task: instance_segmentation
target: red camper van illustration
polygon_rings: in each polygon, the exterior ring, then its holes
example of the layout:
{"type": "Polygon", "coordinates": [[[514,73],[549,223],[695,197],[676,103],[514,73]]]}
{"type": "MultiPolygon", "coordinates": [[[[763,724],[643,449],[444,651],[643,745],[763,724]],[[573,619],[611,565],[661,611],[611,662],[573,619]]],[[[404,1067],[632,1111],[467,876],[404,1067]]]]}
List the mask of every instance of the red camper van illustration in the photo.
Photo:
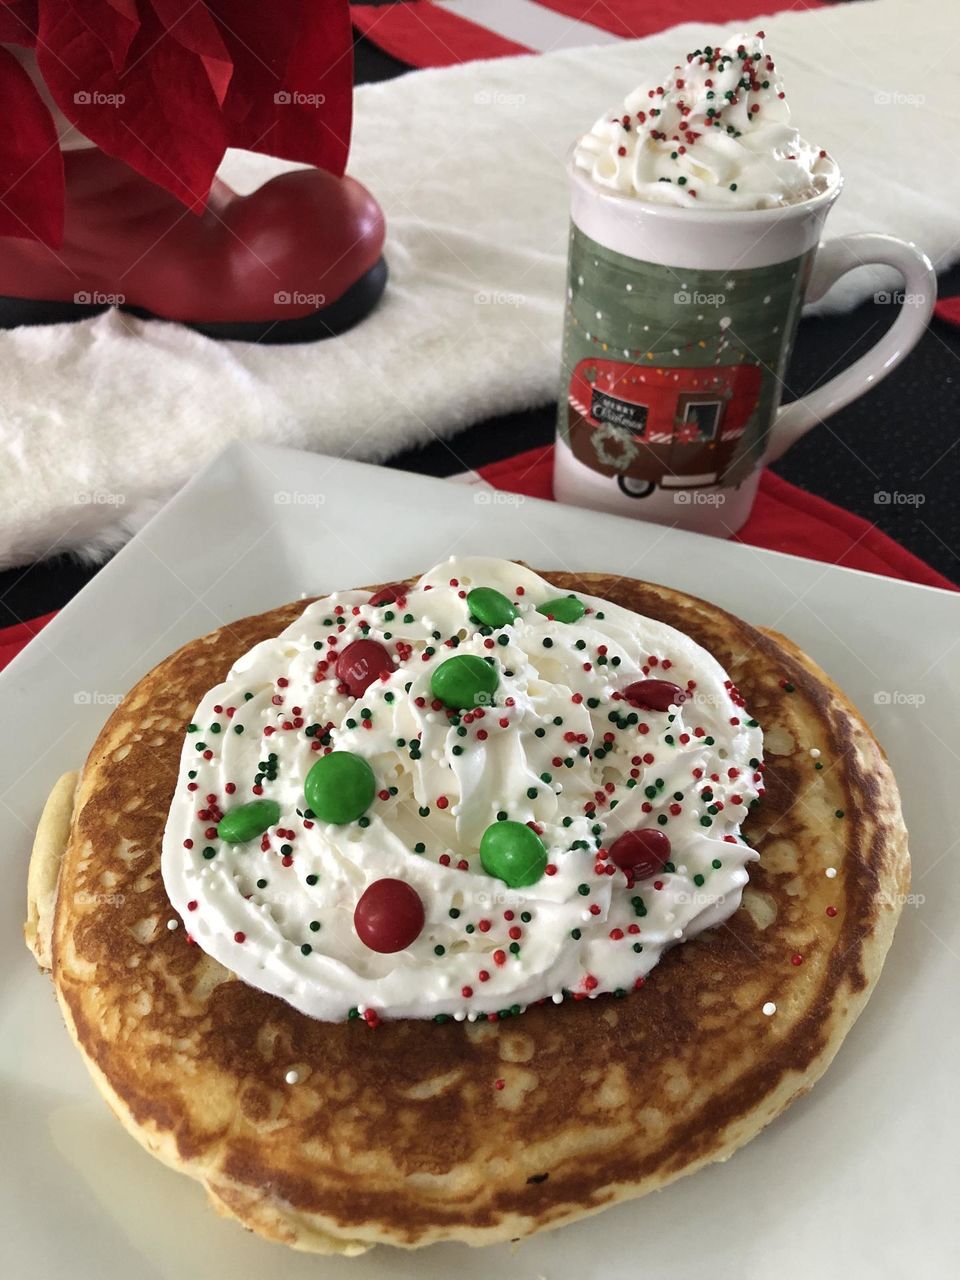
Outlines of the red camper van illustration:
{"type": "Polygon", "coordinates": [[[568,391],[569,444],[576,458],[592,469],[615,479],[625,495],[647,497],[656,488],[695,488],[726,482],[735,484],[746,453],[744,436],[756,410],[761,388],[761,367],[748,364],[686,368],[652,367],[590,358],[580,361],[573,370],[568,391]]]}

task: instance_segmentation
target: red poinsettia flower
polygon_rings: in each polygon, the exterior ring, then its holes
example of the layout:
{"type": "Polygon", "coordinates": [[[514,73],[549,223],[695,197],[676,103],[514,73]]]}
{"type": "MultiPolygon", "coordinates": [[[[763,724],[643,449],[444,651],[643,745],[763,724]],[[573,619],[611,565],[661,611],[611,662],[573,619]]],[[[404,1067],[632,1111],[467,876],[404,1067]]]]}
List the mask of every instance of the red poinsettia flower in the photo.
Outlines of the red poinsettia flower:
{"type": "MultiPolygon", "coordinates": [[[[42,83],[63,115],[96,145],[171,192],[189,208],[202,209],[226,147],[233,146],[310,164],[341,174],[346,164],[351,121],[352,37],[347,0],[0,0],[0,43],[34,49],[42,83]]],[[[0,48],[0,234],[38,239],[56,246],[62,232],[63,168],[54,121],[39,89],[11,50],[0,48]]]]}

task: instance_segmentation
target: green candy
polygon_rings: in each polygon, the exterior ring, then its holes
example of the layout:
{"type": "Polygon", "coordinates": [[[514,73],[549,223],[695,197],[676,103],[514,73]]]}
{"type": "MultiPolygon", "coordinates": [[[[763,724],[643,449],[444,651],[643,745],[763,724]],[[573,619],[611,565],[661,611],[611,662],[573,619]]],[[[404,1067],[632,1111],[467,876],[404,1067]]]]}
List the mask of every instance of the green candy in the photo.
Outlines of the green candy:
{"type": "Polygon", "coordinates": [[[318,759],[309,770],[304,783],[304,790],[308,806],[318,820],[338,825],[349,823],[361,817],[373,801],[376,789],[376,780],[371,767],[363,757],[347,751],[335,751],[318,759]]]}
{"type": "Polygon", "coordinates": [[[431,680],[431,691],[434,697],[446,706],[455,709],[467,709],[490,704],[499,683],[499,676],[494,665],[475,655],[463,654],[448,659],[434,669],[431,680]]]}
{"type": "Polygon", "coordinates": [[[523,823],[512,821],[495,822],[485,831],[480,843],[480,857],[483,868],[490,875],[501,880],[514,889],[533,884],[541,878],[547,863],[546,849],[536,833],[523,823]]]}
{"type": "Polygon", "coordinates": [[[228,844],[238,844],[251,840],[260,835],[279,821],[281,814],[280,806],[276,801],[269,799],[259,799],[235,807],[224,814],[217,826],[217,836],[228,844]]]}
{"type": "Polygon", "coordinates": [[[500,628],[514,621],[518,615],[518,611],[505,595],[493,588],[479,587],[470,591],[467,596],[467,604],[471,614],[482,624],[494,628],[500,628]]]}
{"type": "Polygon", "coordinates": [[[566,596],[547,601],[537,607],[537,612],[545,616],[551,617],[560,622],[567,623],[574,623],[583,617],[586,611],[586,606],[578,599],[571,596],[566,596]]]}

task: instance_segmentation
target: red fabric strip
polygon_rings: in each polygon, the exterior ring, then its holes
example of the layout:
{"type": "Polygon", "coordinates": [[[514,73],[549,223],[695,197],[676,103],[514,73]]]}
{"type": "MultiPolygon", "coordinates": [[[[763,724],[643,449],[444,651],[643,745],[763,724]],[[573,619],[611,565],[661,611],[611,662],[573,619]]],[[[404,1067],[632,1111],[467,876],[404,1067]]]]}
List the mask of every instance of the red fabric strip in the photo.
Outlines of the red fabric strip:
{"type": "MultiPolygon", "coordinates": [[[[410,2],[376,6],[354,4],[350,6],[352,22],[360,32],[388,54],[415,68],[446,66],[479,59],[530,53],[529,49],[427,0],[414,0],[410,2]]],[[[548,9],[626,38],[647,36],[682,22],[697,22],[707,27],[742,22],[748,26],[756,18],[788,9],[801,10],[824,8],[821,0],[623,0],[537,0],[548,9]]]]}
{"type": "MultiPolygon", "coordinates": [[[[792,485],[768,470],[762,474],[756,503],[747,523],[734,540],[756,546],[928,586],[957,590],[957,586],[867,521],[792,485]]],[[[479,469],[479,474],[494,487],[539,498],[552,499],[553,446],[545,446],[479,469]]]]}
{"type": "Polygon", "coordinates": [[[21,622],[5,628],[0,628],[0,671],[4,668],[37,633],[55,616],[55,612],[30,620],[21,622]]]}
{"type": "Polygon", "coordinates": [[[410,66],[419,68],[448,66],[475,60],[531,53],[529,49],[465,19],[448,9],[422,0],[377,6],[355,4],[350,6],[351,19],[357,29],[385,52],[410,66]]]}
{"type": "Polygon", "coordinates": [[[943,297],[936,303],[934,311],[937,319],[954,326],[960,327],[960,296],[943,297]]]}
{"type": "Polygon", "coordinates": [[[537,0],[545,7],[573,19],[585,22],[625,38],[641,37],[662,31],[679,23],[695,22],[705,26],[718,26],[741,22],[747,26],[755,17],[768,16],[783,10],[801,11],[823,8],[821,0],[707,0],[537,0]]]}

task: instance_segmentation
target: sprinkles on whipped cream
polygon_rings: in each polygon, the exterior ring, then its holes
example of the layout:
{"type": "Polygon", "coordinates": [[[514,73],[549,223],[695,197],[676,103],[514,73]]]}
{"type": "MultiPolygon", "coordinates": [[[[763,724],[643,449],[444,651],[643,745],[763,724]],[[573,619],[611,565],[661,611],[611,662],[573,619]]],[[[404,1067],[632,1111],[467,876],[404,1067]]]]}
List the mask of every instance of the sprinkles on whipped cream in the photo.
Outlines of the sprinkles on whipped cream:
{"type": "Polygon", "coordinates": [[[632,92],[614,112],[606,114],[578,141],[573,162],[600,186],[646,200],[690,207],[706,204],[718,208],[749,209],[776,207],[812,198],[836,185],[839,171],[827,152],[804,141],[790,121],[790,111],[779,72],[763,44],[763,31],[696,49],[662,81],[646,84],[632,92]]]}
{"type": "Polygon", "coordinates": [[[415,582],[369,592],[346,591],[312,603],[280,636],[255,646],[203,700],[185,734],[180,773],[164,836],[162,867],[166,889],[192,940],[244,980],[321,1019],[407,1017],[468,1020],[517,1014],[536,1001],[624,994],[642,984],[664,950],[729,917],[737,908],[754,853],[740,835],[740,824],[763,791],[762,734],[728,675],[693,639],[668,626],[583,593],[562,593],[531,571],[501,559],[453,558],[415,582]]]}

